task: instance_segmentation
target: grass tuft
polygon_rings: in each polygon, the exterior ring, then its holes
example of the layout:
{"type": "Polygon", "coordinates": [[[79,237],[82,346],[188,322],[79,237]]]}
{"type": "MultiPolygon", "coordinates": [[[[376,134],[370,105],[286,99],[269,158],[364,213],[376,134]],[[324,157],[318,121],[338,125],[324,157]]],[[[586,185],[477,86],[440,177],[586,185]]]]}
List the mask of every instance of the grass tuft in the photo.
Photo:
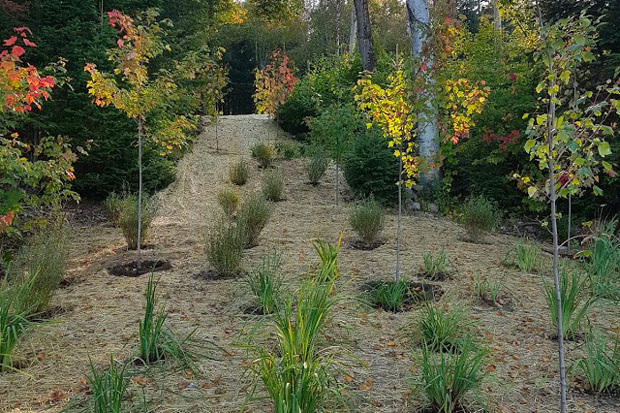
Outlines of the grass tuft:
{"type": "Polygon", "coordinates": [[[377,287],[370,291],[370,296],[373,303],[377,306],[387,311],[396,312],[402,310],[406,298],[409,291],[409,286],[407,281],[401,279],[398,282],[394,281],[388,281],[380,283],[377,287]]]}
{"type": "Polygon", "coordinates": [[[265,198],[270,201],[277,202],[283,200],[285,184],[284,179],[284,175],[282,169],[275,169],[265,172],[262,181],[262,192],[265,198]]]}
{"type": "Polygon", "coordinates": [[[207,236],[206,244],[206,252],[208,261],[215,271],[224,276],[229,276],[236,275],[239,271],[244,248],[246,241],[245,229],[236,223],[220,219],[207,236]]]}
{"type": "Polygon", "coordinates": [[[274,146],[269,143],[256,143],[251,149],[251,153],[252,157],[256,159],[262,168],[268,168],[272,163],[275,157],[276,152],[274,146]]]}
{"type": "Polygon", "coordinates": [[[234,185],[241,186],[246,184],[249,178],[250,168],[247,161],[242,158],[229,166],[229,179],[234,185]]]}
{"type": "Polygon", "coordinates": [[[480,242],[488,232],[494,231],[500,223],[501,215],[496,206],[491,201],[484,197],[480,196],[468,199],[463,206],[461,212],[461,221],[465,228],[469,240],[476,243],[480,242]]]}
{"type": "Polygon", "coordinates": [[[611,348],[607,337],[599,333],[593,333],[586,336],[584,352],[584,357],[576,362],[573,367],[577,375],[581,377],[591,391],[598,393],[610,393],[616,390],[620,387],[620,344],[617,337],[611,348]]]}
{"type": "Polygon", "coordinates": [[[258,269],[249,273],[246,277],[246,281],[257,299],[263,314],[272,314],[279,308],[282,297],[283,283],[283,279],[281,271],[281,255],[275,252],[262,258],[262,263],[258,269]]]}
{"type": "Polygon", "coordinates": [[[445,308],[436,306],[429,303],[425,306],[418,324],[421,342],[424,347],[434,351],[443,352],[456,352],[461,350],[463,341],[466,339],[466,335],[469,324],[467,321],[467,312],[461,307],[454,307],[449,311],[445,308]]]}
{"type": "MultiPolygon", "coordinates": [[[[119,195],[112,193],[106,200],[104,204],[113,223],[121,229],[127,243],[129,249],[137,249],[138,217],[138,197],[134,194],[124,193],[119,195]]],[[[145,241],[148,235],[148,231],[157,211],[157,206],[156,202],[143,194],[142,205],[142,212],[141,219],[142,223],[141,232],[141,247],[145,247],[145,241]]]]}
{"type": "MultiPolygon", "coordinates": [[[[575,338],[579,331],[582,323],[586,319],[591,306],[596,300],[588,296],[588,279],[584,277],[580,278],[575,270],[574,271],[563,266],[560,270],[560,294],[562,306],[562,330],[563,336],[569,339],[575,338]]],[[[558,322],[557,315],[557,304],[554,284],[548,282],[544,282],[544,292],[553,325],[557,327],[558,322]]]]}
{"type": "Polygon", "coordinates": [[[272,213],[272,207],[261,195],[251,195],[242,202],[237,213],[237,225],[243,232],[245,239],[245,246],[249,247],[257,245],[260,234],[266,225],[272,213]]]}
{"type": "Polygon", "coordinates": [[[311,155],[307,160],[305,166],[305,171],[309,181],[313,185],[317,186],[324,175],[327,169],[328,165],[328,159],[321,150],[314,150],[311,155]]]}
{"type": "Polygon", "coordinates": [[[385,219],[382,207],[376,200],[370,198],[355,205],[352,210],[349,221],[352,227],[364,243],[369,244],[376,242],[385,224],[385,219]]]}
{"type": "Polygon", "coordinates": [[[94,413],[119,413],[123,411],[123,405],[124,399],[127,394],[128,380],[125,374],[126,365],[118,366],[111,354],[109,366],[105,371],[98,371],[90,360],[90,367],[91,373],[87,380],[92,398],[92,407],[94,413]]]}
{"type": "Polygon", "coordinates": [[[541,252],[537,244],[528,239],[521,239],[515,244],[514,253],[515,265],[522,271],[529,273],[536,270],[539,264],[541,252]]]}
{"type": "Polygon", "coordinates": [[[218,203],[222,209],[225,214],[229,217],[233,217],[236,213],[239,202],[239,195],[235,191],[228,189],[223,189],[218,193],[217,198],[218,203]]]}
{"type": "Polygon", "coordinates": [[[431,280],[439,280],[443,279],[447,277],[449,272],[449,268],[446,251],[442,248],[437,254],[438,255],[433,255],[430,251],[423,254],[424,271],[424,275],[431,280]]]}

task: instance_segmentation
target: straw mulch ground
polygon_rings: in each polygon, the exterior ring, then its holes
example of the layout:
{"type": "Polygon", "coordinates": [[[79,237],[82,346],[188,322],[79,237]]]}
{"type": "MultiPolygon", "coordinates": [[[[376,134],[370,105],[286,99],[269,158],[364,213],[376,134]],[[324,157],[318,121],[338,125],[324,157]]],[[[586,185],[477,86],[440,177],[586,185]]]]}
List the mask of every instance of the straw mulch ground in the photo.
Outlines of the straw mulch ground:
{"type": "MultiPolygon", "coordinates": [[[[242,408],[250,384],[246,373],[247,357],[243,346],[257,319],[243,312],[253,301],[245,282],[235,279],[208,281],[196,275],[208,267],[204,256],[203,237],[219,211],[216,201],[217,192],[228,185],[227,166],[240,156],[249,157],[249,147],[254,141],[275,139],[278,134],[272,122],[261,116],[221,117],[218,129],[220,153],[215,153],[214,126],[208,126],[190,153],[180,162],[177,182],[159,195],[162,207],[149,236],[145,259],[170,259],[174,269],[161,274],[159,293],[169,313],[169,326],[181,334],[196,330],[194,337],[201,343],[215,342],[222,350],[205,349],[217,359],[199,361],[200,374],[159,368],[149,370],[130,367],[132,404],[139,406],[145,398],[153,412],[269,412],[268,402],[254,402],[242,408]]],[[[324,181],[317,188],[305,183],[302,160],[277,161],[286,173],[286,200],[275,204],[275,213],[263,233],[258,246],[246,251],[244,266],[248,270],[260,262],[261,255],[276,249],[281,251],[289,290],[293,291],[317,260],[310,241],[319,237],[334,241],[342,230],[344,239],[339,268],[347,281],[342,286],[343,301],[328,329],[326,342],[344,347],[347,374],[338,378],[345,386],[355,412],[411,412],[421,410],[421,396],[412,395],[409,383],[419,369],[416,361],[415,326],[418,310],[394,314],[371,308],[359,300],[359,289],[369,281],[392,277],[395,263],[395,215],[390,214],[384,234],[385,244],[372,251],[352,250],[350,242],[356,240],[347,222],[351,204],[334,205],[334,169],[329,170],[324,181]]],[[[557,412],[558,388],[556,349],[541,288],[543,276],[523,273],[502,263],[516,239],[506,236],[490,236],[484,245],[464,242],[464,231],[458,225],[443,218],[427,216],[405,216],[403,226],[403,266],[405,276],[412,277],[419,272],[423,252],[445,249],[456,272],[454,278],[440,283],[446,292],[440,302],[447,306],[467,305],[478,337],[492,350],[485,368],[491,375],[482,393],[490,412],[557,412]],[[475,275],[502,280],[514,297],[513,311],[487,307],[474,298],[473,281],[475,275]]],[[[59,411],[72,397],[83,398],[84,378],[89,373],[89,356],[95,365],[104,366],[113,352],[117,359],[128,359],[135,354],[138,324],[142,315],[147,277],[129,278],[110,276],[104,268],[133,259],[132,252],[125,251],[123,236],[102,217],[101,211],[92,207],[81,207],[73,213],[69,271],[65,285],[56,295],[53,303],[64,310],[57,317],[27,333],[18,355],[32,362],[23,366],[23,373],[0,374],[0,412],[59,411]]],[[[618,412],[620,407],[618,400],[600,399],[579,392],[571,378],[570,407],[574,412],[618,412]]],[[[596,306],[590,320],[596,326],[606,330],[619,328],[619,310],[608,304],[596,306]]],[[[249,184],[239,190],[242,195],[259,190],[262,172],[254,162],[249,184]]],[[[579,356],[583,341],[567,342],[569,364],[579,356]]]]}

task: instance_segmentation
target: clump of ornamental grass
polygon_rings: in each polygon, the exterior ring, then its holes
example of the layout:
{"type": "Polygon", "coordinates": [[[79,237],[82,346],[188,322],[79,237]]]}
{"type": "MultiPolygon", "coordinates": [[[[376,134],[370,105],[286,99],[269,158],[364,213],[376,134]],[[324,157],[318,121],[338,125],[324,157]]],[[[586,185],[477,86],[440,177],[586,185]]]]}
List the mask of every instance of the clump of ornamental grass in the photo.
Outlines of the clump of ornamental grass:
{"type": "Polygon", "coordinates": [[[263,314],[273,314],[278,308],[282,299],[283,287],[283,278],[281,270],[281,255],[275,252],[263,257],[261,265],[255,270],[246,275],[246,281],[254,294],[259,304],[263,314]]]}
{"type": "Polygon", "coordinates": [[[158,308],[156,293],[157,283],[151,274],[147,284],[145,313],[143,319],[139,324],[139,358],[143,363],[147,365],[166,359],[171,359],[175,360],[182,366],[195,370],[193,366],[193,361],[198,355],[188,350],[188,344],[193,333],[182,339],[178,339],[176,335],[169,329],[165,325],[167,318],[167,314],[163,308],[158,308]]]}
{"type": "Polygon", "coordinates": [[[426,345],[422,346],[422,354],[420,358],[421,369],[415,381],[415,392],[423,394],[430,406],[431,412],[452,413],[467,411],[476,404],[480,387],[487,374],[482,368],[484,360],[488,353],[485,349],[476,347],[474,343],[466,340],[462,342],[459,353],[453,353],[437,352],[432,348],[426,345]]]}
{"type": "Polygon", "coordinates": [[[397,282],[393,280],[381,282],[370,291],[370,299],[374,305],[387,311],[396,312],[401,311],[407,297],[409,290],[409,285],[407,281],[401,279],[397,282]]]}
{"type": "Polygon", "coordinates": [[[596,230],[587,245],[587,249],[581,254],[587,257],[586,268],[588,275],[592,292],[595,297],[616,300],[620,300],[620,238],[614,233],[618,225],[618,218],[607,221],[601,221],[598,225],[596,230]]]}
{"type": "Polygon", "coordinates": [[[302,156],[302,145],[294,141],[278,141],[275,146],[277,154],[282,158],[288,160],[298,158],[302,156]]]}
{"type": "Polygon", "coordinates": [[[206,249],[207,259],[213,269],[221,276],[233,276],[239,273],[246,239],[245,228],[241,226],[237,223],[222,219],[219,219],[208,234],[206,241],[206,249]]]}
{"type": "Polygon", "coordinates": [[[330,400],[331,396],[337,395],[338,389],[334,374],[337,364],[337,348],[324,346],[321,341],[324,328],[332,315],[338,298],[332,293],[336,279],[324,282],[315,277],[306,282],[298,292],[295,306],[289,298],[274,315],[273,324],[276,335],[276,343],[274,349],[270,346],[254,346],[254,362],[249,367],[257,381],[263,384],[273,404],[273,412],[310,412],[321,411],[330,400]]]}
{"type": "Polygon", "coordinates": [[[490,304],[494,305],[501,304],[499,299],[505,295],[505,288],[502,282],[498,280],[490,280],[487,278],[482,278],[478,276],[474,276],[474,289],[477,297],[483,301],[490,304]]]}
{"type": "Polygon", "coordinates": [[[419,320],[418,327],[422,346],[430,350],[441,352],[456,352],[461,350],[463,341],[467,339],[466,333],[470,326],[467,320],[467,312],[461,307],[454,307],[449,310],[443,307],[437,306],[430,304],[426,304],[419,320]]]}
{"type": "Polygon", "coordinates": [[[90,374],[87,381],[91,395],[92,405],[92,411],[95,413],[121,413],[123,410],[124,400],[127,395],[129,380],[126,374],[126,364],[120,365],[114,361],[112,354],[108,368],[102,371],[98,370],[90,360],[90,374]]]}
{"type": "Polygon", "coordinates": [[[487,233],[494,231],[500,223],[501,215],[496,206],[491,201],[484,197],[480,196],[468,199],[463,206],[461,210],[461,222],[464,227],[469,240],[476,243],[482,241],[487,233]]]}
{"type": "Polygon", "coordinates": [[[229,217],[233,217],[237,210],[239,203],[239,195],[235,191],[228,189],[224,189],[218,192],[217,199],[218,203],[222,209],[225,214],[229,217]]]}
{"type": "Polygon", "coordinates": [[[17,312],[35,316],[48,310],[53,294],[60,284],[65,273],[66,261],[66,234],[60,221],[51,223],[33,236],[19,252],[12,263],[9,274],[9,279],[12,284],[18,284],[23,287],[18,289],[19,297],[16,298],[17,312]]]}
{"type": "Polygon", "coordinates": [[[328,159],[322,151],[318,150],[314,150],[306,161],[305,166],[305,171],[309,182],[313,185],[317,186],[324,175],[327,169],[329,163],[328,159]]]}
{"type": "MultiPolygon", "coordinates": [[[[137,249],[138,223],[138,198],[136,194],[124,193],[120,195],[112,194],[105,203],[109,216],[112,218],[114,225],[120,228],[126,240],[129,249],[137,249]]],[[[144,247],[150,226],[157,212],[157,203],[152,199],[143,194],[142,201],[141,226],[141,247],[144,247]]]]}
{"type": "Polygon", "coordinates": [[[342,233],[341,233],[335,245],[323,240],[318,239],[312,243],[315,250],[321,261],[318,273],[317,274],[318,280],[322,282],[329,282],[337,278],[339,274],[338,271],[338,257],[342,240],[342,233]]]}
{"type": "Polygon", "coordinates": [[[537,269],[540,259],[540,249],[536,243],[528,239],[521,239],[515,244],[514,251],[514,263],[520,270],[529,273],[537,269]]]}
{"type": "Polygon", "coordinates": [[[270,201],[277,202],[283,200],[285,185],[284,178],[284,174],[282,169],[275,169],[265,172],[262,181],[262,192],[265,198],[270,201]]]}
{"type": "Polygon", "coordinates": [[[22,336],[30,323],[28,319],[29,311],[22,309],[25,307],[19,301],[21,297],[24,297],[23,290],[28,287],[23,284],[15,286],[11,285],[7,282],[0,279],[0,372],[8,370],[14,370],[13,359],[13,354],[22,336]]]}
{"type": "Polygon", "coordinates": [[[247,161],[243,159],[239,159],[239,160],[229,166],[229,179],[234,185],[241,186],[246,184],[248,180],[250,172],[250,168],[247,161]]]}
{"type": "MultiPolygon", "coordinates": [[[[576,271],[563,267],[560,270],[560,286],[562,330],[563,336],[568,339],[574,339],[579,332],[582,324],[587,318],[588,313],[596,298],[589,297],[588,279],[579,277],[576,271]]],[[[549,312],[553,325],[557,328],[558,323],[556,294],[554,285],[545,281],[543,286],[549,312]]]]}
{"type": "Polygon", "coordinates": [[[251,147],[251,153],[252,157],[256,159],[262,168],[268,168],[272,163],[274,159],[276,154],[275,149],[273,145],[269,143],[258,143],[251,147]]]}
{"type": "Polygon", "coordinates": [[[447,278],[449,275],[449,268],[446,251],[442,248],[436,255],[433,255],[432,252],[427,252],[423,253],[424,275],[431,280],[441,280],[447,278]]]}
{"type": "Polygon", "coordinates": [[[244,234],[246,247],[251,247],[257,245],[260,234],[266,225],[270,218],[272,213],[272,206],[261,196],[257,194],[246,197],[240,206],[237,215],[237,224],[244,234]]]}
{"type": "Polygon", "coordinates": [[[587,335],[584,350],[584,356],[574,364],[572,368],[577,376],[581,378],[589,390],[596,393],[612,393],[620,388],[620,343],[617,337],[610,346],[609,340],[606,336],[600,333],[592,333],[587,335]]]}
{"type": "Polygon", "coordinates": [[[370,198],[355,205],[352,210],[349,221],[354,230],[365,244],[369,245],[377,242],[379,236],[385,225],[385,218],[382,207],[377,201],[372,198],[370,198]]]}

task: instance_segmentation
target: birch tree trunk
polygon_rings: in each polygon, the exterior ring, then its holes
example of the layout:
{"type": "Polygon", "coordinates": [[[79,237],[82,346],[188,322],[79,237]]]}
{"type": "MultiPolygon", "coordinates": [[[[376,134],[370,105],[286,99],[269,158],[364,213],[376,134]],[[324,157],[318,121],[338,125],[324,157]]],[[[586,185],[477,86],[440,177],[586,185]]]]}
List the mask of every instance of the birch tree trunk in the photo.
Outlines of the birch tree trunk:
{"type": "Polygon", "coordinates": [[[363,66],[364,71],[374,72],[376,68],[376,59],[373,46],[372,39],[371,23],[370,22],[368,4],[368,0],[354,0],[355,11],[357,23],[357,29],[358,45],[363,66]]]}
{"type": "Polygon", "coordinates": [[[498,7],[497,6],[497,0],[493,0],[492,3],[493,10],[494,28],[495,30],[500,31],[502,27],[502,22],[498,7]]]}
{"type": "Polygon", "coordinates": [[[351,6],[350,27],[349,36],[348,51],[351,56],[355,53],[355,49],[357,44],[356,39],[357,41],[357,28],[356,9],[353,3],[351,6]]]}
{"type": "Polygon", "coordinates": [[[426,84],[421,101],[425,102],[425,107],[422,113],[418,114],[419,118],[417,129],[419,152],[424,161],[425,165],[421,172],[421,183],[425,186],[432,186],[439,181],[439,170],[431,167],[435,162],[439,147],[439,136],[437,124],[437,112],[434,103],[434,96],[433,91],[434,81],[430,73],[433,63],[433,55],[424,56],[423,51],[427,38],[427,33],[430,29],[430,16],[426,0],[406,0],[409,29],[412,42],[412,55],[415,61],[420,64],[423,59],[426,64],[425,79],[426,84]]]}

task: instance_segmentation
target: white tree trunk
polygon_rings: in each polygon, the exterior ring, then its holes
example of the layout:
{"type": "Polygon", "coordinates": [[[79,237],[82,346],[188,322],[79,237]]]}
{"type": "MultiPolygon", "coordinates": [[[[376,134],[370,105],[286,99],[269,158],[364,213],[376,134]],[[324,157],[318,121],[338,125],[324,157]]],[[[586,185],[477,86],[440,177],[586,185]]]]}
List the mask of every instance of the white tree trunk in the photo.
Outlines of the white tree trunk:
{"type": "Polygon", "coordinates": [[[495,30],[500,31],[502,27],[502,22],[498,7],[497,6],[497,0],[493,0],[492,3],[493,10],[494,28],[495,30]]]}
{"type": "Polygon", "coordinates": [[[355,52],[357,37],[357,23],[355,6],[351,3],[351,10],[350,25],[349,38],[348,51],[350,55],[353,55],[355,52]]]}
{"type": "MultiPolygon", "coordinates": [[[[417,129],[419,153],[425,162],[425,165],[421,172],[421,183],[426,186],[431,186],[439,181],[439,170],[430,166],[435,164],[439,148],[439,136],[437,124],[437,112],[435,107],[433,94],[434,80],[430,74],[433,64],[433,55],[423,56],[423,51],[427,38],[427,33],[430,28],[430,16],[426,0],[406,0],[409,28],[412,44],[412,55],[416,62],[421,64],[423,59],[426,64],[425,80],[426,86],[423,92],[423,96],[421,100],[425,102],[425,110],[419,114],[417,129]]],[[[418,70],[417,66],[414,71],[418,70]]]]}

